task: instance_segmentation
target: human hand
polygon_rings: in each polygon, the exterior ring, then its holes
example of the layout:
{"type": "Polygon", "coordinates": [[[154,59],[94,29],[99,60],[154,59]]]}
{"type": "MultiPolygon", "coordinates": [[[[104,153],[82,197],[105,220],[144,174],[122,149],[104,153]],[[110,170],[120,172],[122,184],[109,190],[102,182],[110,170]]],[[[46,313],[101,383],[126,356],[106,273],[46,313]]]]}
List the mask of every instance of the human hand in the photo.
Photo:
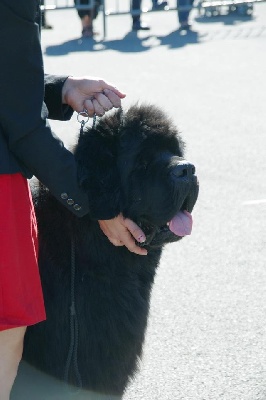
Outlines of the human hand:
{"type": "Polygon", "coordinates": [[[111,110],[113,107],[117,108],[121,107],[121,101],[126,95],[110,84],[99,78],[89,77],[68,77],[65,82],[62,89],[62,103],[70,105],[75,111],[79,113],[86,109],[90,118],[95,114],[101,117],[107,111],[111,110]]]}
{"type": "Polygon", "coordinates": [[[119,214],[118,216],[110,220],[102,220],[98,221],[101,228],[103,232],[108,238],[111,243],[116,246],[127,246],[128,250],[139,255],[147,255],[147,250],[140,247],[136,244],[134,239],[141,243],[143,243],[146,239],[145,235],[138,225],[128,218],[124,218],[122,214],[119,214]]]}

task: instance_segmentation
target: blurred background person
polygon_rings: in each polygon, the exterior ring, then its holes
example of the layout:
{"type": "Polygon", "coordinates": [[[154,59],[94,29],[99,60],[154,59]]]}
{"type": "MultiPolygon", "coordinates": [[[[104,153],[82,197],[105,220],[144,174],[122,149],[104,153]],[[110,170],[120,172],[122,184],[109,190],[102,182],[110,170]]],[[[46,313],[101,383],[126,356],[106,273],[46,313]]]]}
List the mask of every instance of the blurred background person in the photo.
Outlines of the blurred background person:
{"type": "MultiPolygon", "coordinates": [[[[52,29],[53,27],[48,22],[47,24],[46,15],[46,11],[43,9],[42,8],[41,15],[41,28],[44,29],[52,29]]],[[[41,6],[45,6],[45,0],[41,0],[41,6]]]]}
{"type": "Polygon", "coordinates": [[[77,9],[78,14],[81,21],[82,29],[82,37],[93,38],[93,37],[96,33],[93,29],[93,20],[97,17],[100,5],[101,5],[101,0],[95,0],[94,3],[94,7],[90,9],[92,2],[89,0],[74,0],[74,2],[76,6],[83,5],[89,5],[88,9],[77,9]]]}

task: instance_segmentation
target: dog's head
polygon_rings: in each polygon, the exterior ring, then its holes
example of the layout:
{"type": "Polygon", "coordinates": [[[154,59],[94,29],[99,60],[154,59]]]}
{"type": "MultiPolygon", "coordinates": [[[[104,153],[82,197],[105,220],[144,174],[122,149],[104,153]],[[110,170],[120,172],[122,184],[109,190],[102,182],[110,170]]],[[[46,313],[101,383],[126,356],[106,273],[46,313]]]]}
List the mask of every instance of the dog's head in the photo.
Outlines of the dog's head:
{"type": "MultiPolygon", "coordinates": [[[[155,106],[132,106],[126,113],[119,110],[99,120],[96,127],[89,129],[80,137],[76,152],[79,168],[81,183],[91,199],[91,209],[97,220],[97,212],[104,209],[104,203],[114,208],[115,213],[122,212],[124,216],[129,218],[136,222],[144,231],[147,239],[144,245],[151,247],[160,247],[166,243],[176,241],[191,232],[192,222],[191,212],[196,202],[198,194],[198,182],[195,173],[195,167],[184,159],[184,143],[176,128],[164,112],[155,106]]],[[[102,215],[98,217],[103,219],[102,215]]]]}

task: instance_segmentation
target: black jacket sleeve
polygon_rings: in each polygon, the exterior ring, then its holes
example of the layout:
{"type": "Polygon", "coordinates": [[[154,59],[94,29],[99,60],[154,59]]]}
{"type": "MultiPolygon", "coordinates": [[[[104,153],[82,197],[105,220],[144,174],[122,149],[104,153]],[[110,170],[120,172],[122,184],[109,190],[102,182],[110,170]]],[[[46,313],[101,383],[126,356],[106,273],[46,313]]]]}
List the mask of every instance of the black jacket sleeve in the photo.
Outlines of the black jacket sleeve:
{"type": "Polygon", "coordinates": [[[45,74],[44,77],[45,88],[44,101],[48,109],[48,119],[60,120],[65,121],[70,119],[73,113],[73,109],[69,106],[65,104],[62,104],[62,89],[65,82],[68,76],[62,76],[45,74]]]}
{"type": "Polygon", "coordinates": [[[1,128],[9,149],[22,164],[45,185],[49,188],[53,195],[77,216],[82,216],[89,212],[88,197],[78,185],[76,164],[73,154],[66,149],[61,141],[53,134],[47,121],[48,111],[43,101],[44,97],[44,77],[42,56],[38,26],[35,22],[35,18],[38,11],[38,0],[0,0],[0,7],[0,94],[0,120],[1,128]]]}

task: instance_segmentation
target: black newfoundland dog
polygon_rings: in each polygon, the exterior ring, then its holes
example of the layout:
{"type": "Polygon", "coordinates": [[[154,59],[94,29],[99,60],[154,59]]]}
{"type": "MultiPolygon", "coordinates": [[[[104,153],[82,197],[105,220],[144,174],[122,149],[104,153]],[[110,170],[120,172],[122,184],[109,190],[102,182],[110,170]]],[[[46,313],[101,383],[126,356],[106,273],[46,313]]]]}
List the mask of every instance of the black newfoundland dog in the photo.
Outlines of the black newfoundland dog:
{"type": "Polygon", "coordinates": [[[124,247],[116,247],[110,243],[101,230],[97,221],[87,216],[79,219],[75,217],[49,194],[48,190],[40,185],[34,194],[40,237],[40,247],[39,262],[47,313],[47,321],[29,328],[25,339],[24,360],[42,371],[76,386],[107,395],[122,396],[129,381],[135,374],[142,351],[148,315],[151,290],[164,245],[177,241],[191,232],[191,212],[198,197],[198,184],[194,166],[184,159],[184,144],[176,128],[166,115],[158,107],[147,105],[135,105],[126,112],[118,110],[100,119],[94,127],[86,129],[80,137],[75,150],[81,184],[92,200],[91,207],[97,207],[99,202],[111,201],[119,207],[124,216],[133,220],[144,230],[147,239],[144,245],[148,251],[148,256],[139,256],[130,252],[124,247]],[[114,194],[112,199],[95,197],[95,193],[101,193],[101,185],[109,187],[114,194]]]}

